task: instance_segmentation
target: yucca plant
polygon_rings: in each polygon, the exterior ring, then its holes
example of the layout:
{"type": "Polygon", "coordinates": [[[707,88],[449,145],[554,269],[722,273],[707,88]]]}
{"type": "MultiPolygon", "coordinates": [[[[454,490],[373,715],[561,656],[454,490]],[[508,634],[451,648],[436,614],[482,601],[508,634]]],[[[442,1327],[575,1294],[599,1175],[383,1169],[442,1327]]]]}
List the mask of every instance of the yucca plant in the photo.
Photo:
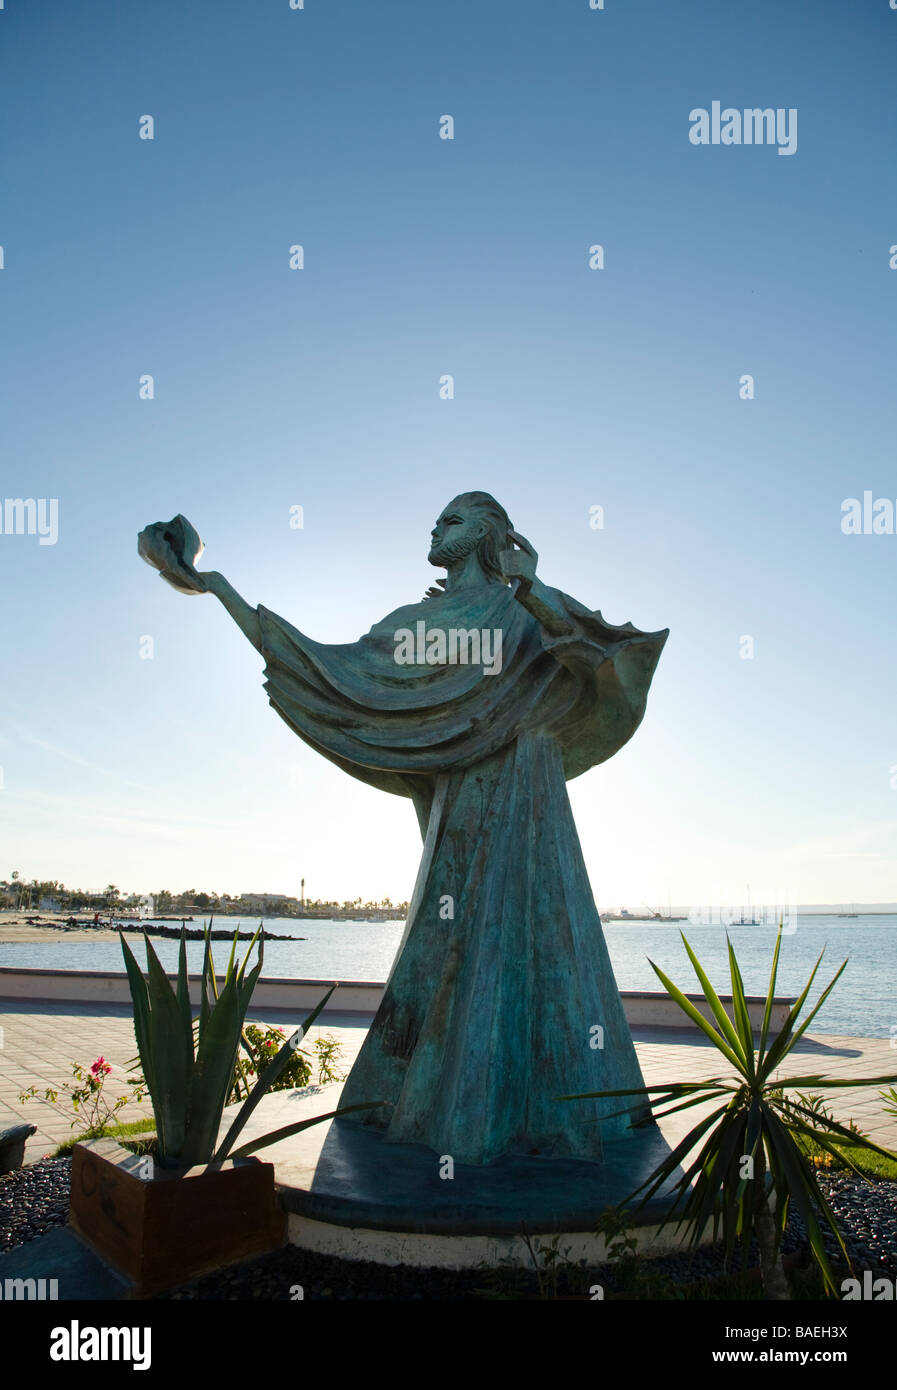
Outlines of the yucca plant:
{"type": "Polygon", "coordinates": [[[848,1267],[849,1259],[833,1213],[817,1182],[816,1171],[805,1155],[801,1141],[808,1141],[863,1176],[847,1151],[835,1148],[835,1138],[891,1158],[895,1156],[806,1102],[806,1097],[785,1095],[786,1089],[879,1086],[897,1080],[897,1076],[834,1079],[814,1074],[775,1079],[774,1073],[789,1055],[830,994],[846,966],[846,959],[800,1026],[796,1026],[825,952],[820,953],[809,979],[776,1037],[769,1038],[782,934],[780,922],[757,1052],[740,971],[732,944],[727,937],[733,1009],[731,1020],[684,935],[680,933],[717,1027],[713,1025],[655,963],[649,962],[672,999],[712,1042],[736,1074],[693,1083],[675,1083],[560,1097],[564,1101],[644,1094],[651,1099],[655,1120],[710,1101],[721,1101],[620,1206],[627,1207],[642,1193],[637,1210],[671,1179],[700,1143],[700,1151],[671,1187],[672,1203],[660,1226],[678,1218],[677,1228],[687,1227],[694,1248],[711,1220],[715,1239],[721,1230],[728,1259],[740,1237],[745,1268],[752,1238],[756,1236],[766,1297],[786,1300],[790,1295],[781,1260],[781,1242],[792,1200],[803,1218],[813,1255],[821,1271],[827,1292],[837,1292],[823,1242],[823,1225],[831,1231],[848,1267]]]}
{"type": "MultiPolygon", "coordinates": [[[[237,933],[234,938],[222,987],[219,992],[212,959],[211,924],[206,928],[198,1021],[194,1022],[189,998],[185,931],[181,933],[176,990],[172,986],[145,932],[148,974],[145,978],[123,934],[121,940],[134,1010],[135,1035],[146,1084],[152,1101],[158,1136],[157,1160],[162,1168],[219,1167],[225,1159],[242,1157],[335,1116],[334,1111],[288,1125],[233,1149],[233,1145],[253,1111],[292,1058],[296,1046],[338,987],[334,984],[266,1068],[243,1103],[220,1145],[217,1141],[223,1112],[232,1088],[239,1045],[251,996],[262,969],[264,945],[259,926],[240,965],[236,964],[237,933]],[[259,942],[258,961],[247,975],[247,965],[255,943],[259,942]]],[[[349,1106],[344,1111],[376,1108],[382,1101],[349,1106]]]]}
{"type": "Polygon", "coordinates": [[[890,1089],[880,1092],[880,1098],[883,1103],[883,1108],[885,1112],[893,1116],[897,1117],[897,1090],[893,1087],[888,1088],[890,1089]]]}

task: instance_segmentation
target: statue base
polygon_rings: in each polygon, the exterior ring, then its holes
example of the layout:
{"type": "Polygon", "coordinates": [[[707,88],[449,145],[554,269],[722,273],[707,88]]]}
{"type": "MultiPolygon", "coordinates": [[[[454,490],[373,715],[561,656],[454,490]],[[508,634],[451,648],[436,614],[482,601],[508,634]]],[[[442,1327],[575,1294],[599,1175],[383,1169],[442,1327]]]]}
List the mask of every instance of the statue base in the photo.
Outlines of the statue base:
{"type": "MultiPolygon", "coordinates": [[[[466,1269],[501,1259],[527,1266],[532,1260],[521,1236],[538,1237],[543,1245],[557,1235],[569,1259],[599,1264],[606,1258],[605,1239],[595,1234],[601,1215],[627,1198],[671,1150],[655,1122],[607,1144],[602,1162],[514,1155],[487,1166],[454,1164],[452,1176],[439,1176],[450,1168],[434,1151],[421,1145],[387,1143],[377,1129],[338,1119],[331,1124],[309,1182],[309,1172],[291,1174],[286,1154],[277,1164],[278,1193],[288,1214],[288,1240],[296,1246],[341,1258],[387,1264],[466,1269]]],[[[670,1209],[679,1170],[643,1208],[630,1212],[626,1226],[636,1233],[639,1254],[657,1255],[686,1246],[688,1232],[672,1223],[659,1232],[659,1225],[670,1209]]]]}

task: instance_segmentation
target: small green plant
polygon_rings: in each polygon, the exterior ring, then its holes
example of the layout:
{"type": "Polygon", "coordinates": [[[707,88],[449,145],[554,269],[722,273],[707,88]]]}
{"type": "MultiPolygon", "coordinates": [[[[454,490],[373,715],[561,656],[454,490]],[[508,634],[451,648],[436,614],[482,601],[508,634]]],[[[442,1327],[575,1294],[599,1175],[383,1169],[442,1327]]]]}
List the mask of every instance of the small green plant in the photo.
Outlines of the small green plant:
{"type": "Polygon", "coordinates": [[[607,1210],[597,1226],[597,1234],[604,1237],[608,1261],[620,1263],[636,1256],[638,1244],[634,1231],[630,1231],[625,1212],[621,1207],[614,1207],[607,1210]]]}
{"type": "Polygon", "coordinates": [[[576,1265],[569,1259],[573,1247],[560,1248],[560,1236],[556,1234],[547,1242],[537,1237],[533,1240],[524,1229],[521,1237],[530,1257],[536,1279],[538,1290],[538,1297],[543,1300],[557,1300],[560,1286],[567,1287],[571,1274],[582,1272],[583,1264],[576,1265]]]}
{"type": "Polygon", "coordinates": [[[318,1078],[318,1083],[322,1085],[331,1082],[338,1082],[345,1079],[345,1075],[339,1070],[338,1065],[341,1055],[341,1046],[338,1039],[329,1034],[321,1034],[316,1039],[313,1045],[314,1050],[317,1054],[318,1078]]]}
{"type": "Polygon", "coordinates": [[[638,1242],[634,1232],[630,1231],[626,1219],[626,1214],[620,1207],[608,1209],[598,1224],[597,1234],[604,1237],[606,1249],[607,1262],[614,1266],[614,1271],[623,1287],[631,1286],[636,1280],[636,1268],[638,1264],[638,1242]]]}
{"type": "Polygon", "coordinates": [[[668,1275],[653,1267],[651,1260],[640,1256],[638,1252],[638,1239],[627,1218],[626,1212],[620,1206],[607,1209],[598,1225],[597,1234],[604,1237],[608,1264],[612,1267],[615,1283],[625,1292],[642,1299],[663,1298],[672,1298],[676,1296],[676,1287],[668,1275]]]}
{"type": "MultiPolygon", "coordinates": [[[[272,1091],[304,1088],[311,1081],[313,1070],[316,1065],[318,1085],[345,1079],[336,1066],[342,1049],[339,1040],[327,1033],[316,1038],[309,1051],[298,1047],[271,1087],[272,1091]]],[[[243,1029],[241,1043],[245,1056],[238,1056],[229,1103],[235,1103],[250,1093],[253,1077],[262,1077],[286,1040],[283,1028],[248,1024],[243,1029]]]]}
{"type": "Polygon", "coordinates": [[[863,1136],[829,1117],[820,1102],[813,1107],[803,1104],[799,1088],[851,1088],[897,1082],[897,1075],[836,1079],[815,1075],[792,1076],[785,1083],[773,1075],[793,1050],[828,997],[847,965],[846,959],[800,1026],[796,1026],[825,952],[819,956],[808,981],[777,1036],[769,1038],[782,934],[780,922],[757,1051],[741,974],[731,941],[728,946],[733,1008],[731,1020],[685,936],[681,936],[716,1027],[653,962],[649,962],[672,999],[714,1045],[735,1074],[698,1082],[668,1084],[559,1097],[564,1100],[640,1095],[654,1098],[652,1105],[668,1105],[653,1118],[661,1118],[709,1101],[721,1102],[695,1126],[644,1182],[623,1202],[626,1206],[641,1194],[639,1208],[665,1186],[673,1199],[661,1226],[675,1219],[689,1229],[692,1248],[697,1247],[711,1222],[715,1238],[721,1225],[727,1259],[739,1238],[746,1269],[752,1237],[756,1237],[765,1297],[786,1300],[790,1294],[781,1259],[781,1245],[791,1201],[799,1210],[807,1229],[812,1255],[821,1271],[827,1293],[838,1293],[824,1246],[823,1224],[832,1235],[846,1264],[850,1262],[834,1215],[817,1182],[816,1171],[803,1150],[807,1140],[863,1176],[850,1153],[859,1149],[888,1158],[895,1157],[863,1136]],[[679,1167],[701,1144],[698,1154],[677,1178],[679,1167]],[[796,1095],[786,1098],[785,1084],[796,1095]]]}
{"type": "Polygon", "coordinates": [[[530,1272],[510,1255],[506,1255],[494,1261],[481,1260],[476,1267],[481,1282],[475,1291],[476,1296],[484,1300],[499,1301],[526,1300],[532,1296],[532,1281],[530,1272]]]}
{"type": "Polygon", "coordinates": [[[530,1299],[534,1295],[541,1300],[556,1300],[564,1289],[584,1292],[588,1270],[585,1260],[574,1262],[570,1260],[572,1247],[560,1248],[560,1235],[553,1235],[549,1241],[538,1236],[531,1237],[524,1226],[520,1238],[529,1256],[531,1269],[527,1269],[509,1254],[492,1263],[481,1261],[477,1268],[483,1282],[476,1294],[484,1299],[499,1300],[530,1299]]]}
{"type": "MultiPolygon", "coordinates": [[[[131,1094],[120,1095],[110,1102],[105,1090],[105,1083],[113,1067],[101,1056],[89,1067],[76,1061],[71,1064],[73,1078],[77,1085],[65,1081],[58,1087],[45,1087],[43,1098],[53,1104],[57,1104],[60,1092],[67,1092],[75,1114],[70,1127],[87,1136],[112,1125],[120,1111],[130,1103],[142,1101],[146,1093],[144,1085],[129,1082],[133,1087],[131,1094]]],[[[19,1103],[24,1104],[38,1096],[38,1088],[33,1085],[19,1094],[19,1103]]]]}

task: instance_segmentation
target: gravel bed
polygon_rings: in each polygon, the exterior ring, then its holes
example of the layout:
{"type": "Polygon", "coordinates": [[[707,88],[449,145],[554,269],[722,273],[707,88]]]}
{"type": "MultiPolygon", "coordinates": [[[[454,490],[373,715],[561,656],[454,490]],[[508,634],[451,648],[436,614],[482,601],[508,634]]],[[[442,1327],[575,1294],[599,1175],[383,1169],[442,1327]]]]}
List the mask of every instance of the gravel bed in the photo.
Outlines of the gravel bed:
{"type": "MultiPolygon", "coordinates": [[[[209,1275],[166,1295],[169,1299],[292,1299],[300,1296],[306,1299],[402,1301],[456,1300],[495,1295],[516,1276],[520,1291],[537,1291],[536,1277],[530,1270],[518,1276],[404,1267],[388,1268],[304,1252],[289,1246],[265,1256],[209,1275]]],[[[897,1279],[897,1181],[877,1179],[864,1182],[845,1172],[821,1172],[817,1178],[839,1221],[849,1255],[856,1268],[897,1279]]],[[[0,1178],[0,1254],[66,1223],[72,1158],[43,1159],[0,1178]]],[[[720,1250],[704,1248],[693,1255],[677,1254],[641,1263],[644,1272],[682,1284],[720,1275],[726,1270],[720,1250]]],[[[611,1292],[620,1287],[619,1270],[613,1265],[586,1271],[568,1285],[571,1293],[598,1282],[611,1292]]],[[[803,1222],[792,1206],[783,1244],[785,1254],[807,1247],[803,1222]]],[[[835,1242],[830,1236],[825,1241],[832,1263],[842,1263],[835,1242]]]]}
{"type": "MultiPolygon", "coordinates": [[[[515,1277],[483,1271],[463,1272],[405,1267],[389,1268],[342,1260],[286,1247],[269,1255],[212,1274],[168,1293],[166,1299],[292,1299],[295,1286],[301,1286],[304,1299],[349,1300],[452,1300],[506,1296],[509,1283],[515,1284],[517,1293],[539,1293],[536,1273],[525,1270],[515,1277]]],[[[878,1179],[863,1182],[849,1173],[818,1173],[819,1186],[831,1205],[855,1269],[897,1278],[897,1181],[878,1179]]],[[[726,1274],[725,1256],[718,1248],[703,1248],[693,1253],[675,1254],[640,1262],[642,1276],[680,1286],[726,1274]]],[[[601,1284],[608,1294],[625,1289],[618,1266],[606,1265],[558,1279],[558,1294],[586,1296],[591,1285],[601,1284]]],[[[782,1247],[785,1256],[808,1247],[804,1223],[792,1205],[782,1247]]],[[[843,1264],[843,1257],[831,1235],[824,1241],[833,1268],[843,1264]]],[[[730,1271],[740,1269],[740,1253],[737,1249],[730,1271]]],[[[760,1259],[754,1246],[749,1264],[756,1267],[760,1259]]]]}
{"type": "Polygon", "coordinates": [[[7,1174],[0,1175],[0,1253],[5,1252],[65,1223],[67,1219],[71,1174],[71,1156],[56,1159],[46,1158],[7,1174]]]}

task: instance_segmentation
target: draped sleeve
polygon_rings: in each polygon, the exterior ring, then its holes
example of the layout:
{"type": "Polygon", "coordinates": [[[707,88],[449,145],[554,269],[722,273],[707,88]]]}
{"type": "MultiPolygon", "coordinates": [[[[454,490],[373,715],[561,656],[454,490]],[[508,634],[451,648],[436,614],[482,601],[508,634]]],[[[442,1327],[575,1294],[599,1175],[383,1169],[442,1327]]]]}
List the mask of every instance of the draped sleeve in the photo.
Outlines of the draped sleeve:
{"type": "Polygon", "coordinates": [[[606,622],[600,611],[592,611],[556,589],[552,593],[574,628],[572,634],[559,637],[543,636],[543,648],[567,675],[558,682],[571,696],[554,730],[563,754],[565,777],[570,780],[611,757],[632,737],[644,717],[650,685],[669,632],[668,628],[647,634],[628,622],[618,627],[606,622]]]}
{"type": "Polygon", "coordinates": [[[419,818],[425,825],[437,775],[473,766],[525,732],[541,731],[559,742],[568,779],[609,757],[631,737],[643,717],[649,685],[668,632],[644,634],[630,624],[617,628],[559,591],[551,591],[571,622],[571,635],[550,639],[504,584],[489,583],[397,609],[353,644],[324,644],[313,640],[261,605],[258,609],[266,690],[272,706],[298,736],[346,772],[382,790],[413,798],[419,818]],[[477,664],[401,665],[396,662],[396,633],[422,624],[435,628],[501,631],[501,666],[493,675],[477,664]]]}

